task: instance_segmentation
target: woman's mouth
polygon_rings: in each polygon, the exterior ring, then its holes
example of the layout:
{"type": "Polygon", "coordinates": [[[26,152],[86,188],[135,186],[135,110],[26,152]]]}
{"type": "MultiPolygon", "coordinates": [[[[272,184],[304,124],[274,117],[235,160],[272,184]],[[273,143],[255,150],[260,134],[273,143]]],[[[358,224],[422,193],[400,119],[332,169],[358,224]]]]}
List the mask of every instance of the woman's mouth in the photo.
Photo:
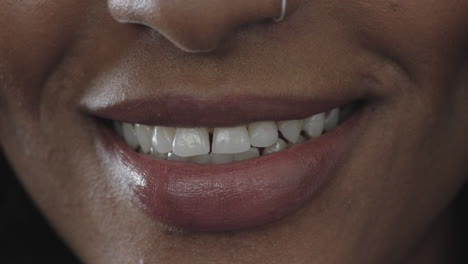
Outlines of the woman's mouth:
{"type": "Polygon", "coordinates": [[[123,139],[127,146],[140,153],[149,155],[154,158],[175,161],[189,162],[201,164],[225,164],[260,157],[284,150],[306,141],[318,138],[324,133],[332,131],[338,124],[343,122],[353,110],[354,104],[349,104],[342,109],[337,108],[308,117],[304,119],[280,121],[262,121],[234,127],[214,128],[181,128],[161,126],[151,126],[114,121],[115,132],[123,139]]]}
{"type": "MultiPolygon", "coordinates": [[[[354,129],[365,111],[364,103],[356,100],[351,103],[323,103],[308,107],[299,103],[288,112],[285,107],[278,106],[279,112],[268,111],[269,106],[246,116],[240,111],[223,120],[216,111],[206,116],[199,106],[189,106],[184,110],[192,110],[193,116],[198,116],[198,127],[196,118],[187,123],[187,116],[174,116],[170,118],[161,113],[166,109],[157,104],[134,102],[119,103],[90,111],[100,119],[99,124],[114,124],[110,125],[98,125],[100,153],[113,173],[124,179],[123,184],[132,190],[130,198],[153,218],[168,225],[191,230],[208,231],[222,231],[243,229],[268,224],[293,213],[320,190],[333,175],[352,147],[357,129],[354,129]],[[155,110],[145,111],[155,105],[155,110]],[[294,118],[278,119],[287,116],[294,118]]],[[[227,105],[223,110],[231,110],[242,105],[227,105]]],[[[210,105],[220,107],[218,101],[210,105]]]]}

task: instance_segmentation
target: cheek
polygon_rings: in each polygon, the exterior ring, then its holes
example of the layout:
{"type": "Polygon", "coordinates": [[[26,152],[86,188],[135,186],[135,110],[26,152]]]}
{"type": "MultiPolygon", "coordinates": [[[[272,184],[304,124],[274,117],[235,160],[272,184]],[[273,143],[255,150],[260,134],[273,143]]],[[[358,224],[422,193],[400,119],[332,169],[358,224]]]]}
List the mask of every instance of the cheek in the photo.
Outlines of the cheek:
{"type": "Polygon", "coordinates": [[[425,0],[403,1],[394,0],[388,1],[360,0],[348,4],[349,8],[343,11],[341,15],[354,24],[358,30],[357,34],[361,37],[361,41],[366,45],[399,61],[417,82],[433,74],[441,76],[459,66],[453,62],[466,53],[468,44],[468,1],[457,1],[435,0],[429,3],[425,0]]]}
{"type": "Polygon", "coordinates": [[[0,32],[0,59],[0,75],[14,81],[14,85],[5,85],[6,80],[0,79],[0,97],[20,99],[29,96],[37,100],[37,96],[41,87],[51,69],[60,62],[60,58],[72,41],[79,27],[86,1],[67,0],[55,1],[25,1],[8,0],[0,2],[0,24],[2,28],[0,32]],[[18,90],[18,87],[24,87],[25,91],[18,90]]]}

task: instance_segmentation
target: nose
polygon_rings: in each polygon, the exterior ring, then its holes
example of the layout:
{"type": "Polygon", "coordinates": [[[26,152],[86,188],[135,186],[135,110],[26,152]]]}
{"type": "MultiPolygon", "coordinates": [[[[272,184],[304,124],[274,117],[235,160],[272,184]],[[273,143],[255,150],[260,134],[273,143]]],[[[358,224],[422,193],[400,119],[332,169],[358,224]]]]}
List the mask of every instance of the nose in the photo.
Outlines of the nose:
{"type": "MultiPolygon", "coordinates": [[[[124,23],[135,23],[144,25],[158,32],[182,50],[190,52],[204,52],[216,49],[223,37],[231,31],[242,25],[265,19],[278,17],[281,13],[282,7],[282,0],[108,0],[108,6],[110,14],[118,21],[124,23]]],[[[287,0],[286,15],[290,14],[297,7],[299,0],[287,0]]]]}

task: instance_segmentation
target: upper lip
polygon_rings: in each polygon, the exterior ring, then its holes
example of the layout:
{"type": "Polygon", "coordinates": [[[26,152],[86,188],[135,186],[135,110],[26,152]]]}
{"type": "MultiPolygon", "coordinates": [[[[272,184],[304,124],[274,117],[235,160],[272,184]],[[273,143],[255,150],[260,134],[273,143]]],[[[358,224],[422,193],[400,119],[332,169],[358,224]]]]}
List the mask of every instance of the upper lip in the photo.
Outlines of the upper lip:
{"type": "MultiPolygon", "coordinates": [[[[359,70],[352,77],[328,82],[313,76],[297,80],[273,69],[269,75],[266,70],[257,76],[245,69],[228,71],[223,68],[217,71],[215,77],[206,75],[212,68],[201,69],[194,66],[193,72],[188,72],[182,63],[182,69],[176,71],[165,64],[134,62],[131,57],[128,62],[132,67],[120,65],[109,70],[96,72],[84,84],[87,88],[79,100],[79,106],[85,113],[106,119],[138,124],[184,127],[227,127],[246,124],[257,121],[273,121],[301,119],[365,98],[379,96],[379,83],[368,77],[375,75],[375,80],[381,80],[376,72],[365,74],[359,70]]],[[[144,57],[143,62],[149,59],[144,57]]]]}
{"type": "Polygon", "coordinates": [[[102,101],[98,104],[84,104],[85,111],[97,117],[124,122],[152,125],[187,127],[230,127],[257,121],[274,121],[302,119],[355,101],[359,97],[352,97],[337,99],[322,100],[294,97],[269,97],[247,96],[232,96],[219,98],[212,100],[199,99],[187,96],[169,96],[150,98],[141,98],[111,102],[102,101]]]}

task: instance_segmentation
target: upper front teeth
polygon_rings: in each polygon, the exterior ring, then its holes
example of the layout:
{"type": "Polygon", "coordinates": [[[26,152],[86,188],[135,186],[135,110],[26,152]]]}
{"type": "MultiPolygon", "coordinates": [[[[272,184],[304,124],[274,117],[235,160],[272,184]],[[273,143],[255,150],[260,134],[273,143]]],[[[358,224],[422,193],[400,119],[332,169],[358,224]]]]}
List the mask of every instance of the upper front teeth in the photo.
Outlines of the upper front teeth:
{"type": "Polygon", "coordinates": [[[309,137],[314,138],[318,137],[322,134],[324,127],[325,117],[325,113],[321,113],[305,119],[304,122],[304,130],[309,137]]]}
{"type": "Polygon", "coordinates": [[[325,131],[329,131],[336,127],[339,121],[340,109],[336,108],[326,113],[317,114],[303,120],[293,120],[274,122],[268,121],[252,123],[248,125],[226,128],[213,128],[212,141],[210,145],[210,134],[208,128],[177,128],[145,125],[115,122],[115,128],[129,146],[134,149],[138,149],[143,153],[150,154],[154,157],[178,161],[189,161],[202,164],[219,164],[248,159],[260,156],[260,148],[264,148],[261,154],[265,155],[280,151],[292,145],[300,143],[309,138],[319,137],[325,131]]]}
{"type": "Polygon", "coordinates": [[[336,109],[332,109],[327,115],[324,122],[324,129],[325,131],[329,131],[336,127],[339,121],[339,118],[340,112],[339,108],[334,108],[336,109]]]}
{"type": "Polygon", "coordinates": [[[158,127],[154,127],[154,129],[152,137],[152,146],[154,151],[160,153],[168,153],[172,151],[173,147],[173,143],[176,132],[175,128],[156,126],[158,127]]]}
{"type": "Polygon", "coordinates": [[[214,130],[212,146],[212,152],[219,154],[228,154],[241,153],[246,151],[250,149],[251,143],[248,132],[246,126],[237,126],[239,127],[227,128],[215,128],[214,130]]]}
{"type": "Polygon", "coordinates": [[[135,128],[135,132],[139,145],[141,149],[144,153],[149,153],[151,149],[152,145],[152,139],[151,141],[152,135],[152,127],[136,124],[134,128],[135,128]]]}
{"type": "Polygon", "coordinates": [[[303,127],[303,120],[292,120],[290,121],[282,121],[278,122],[278,126],[279,130],[285,139],[292,143],[298,143],[299,138],[303,127]]]}
{"type": "Polygon", "coordinates": [[[267,147],[273,145],[277,141],[278,137],[278,128],[274,122],[255,122],[248,126],[250,138],[250,144],[255,147],[267,147]]]}
{"type": "Polygon", "coordinates": [[[205,128],[177,128],[175,136],[172,144],[174,154],[183,157],[188,157],[206,154],[210,153],[210,146],[208,130],[205,128]]]}
{"type": "Polygon", "coordinates": [[[136,136],[136,132],[132,124],[127,123],[123,123],[122,128],[123,138],[124,136],[125,141],[129,146],[133,148],[137,148],[139,144],[138,140],[136,136]]]}

